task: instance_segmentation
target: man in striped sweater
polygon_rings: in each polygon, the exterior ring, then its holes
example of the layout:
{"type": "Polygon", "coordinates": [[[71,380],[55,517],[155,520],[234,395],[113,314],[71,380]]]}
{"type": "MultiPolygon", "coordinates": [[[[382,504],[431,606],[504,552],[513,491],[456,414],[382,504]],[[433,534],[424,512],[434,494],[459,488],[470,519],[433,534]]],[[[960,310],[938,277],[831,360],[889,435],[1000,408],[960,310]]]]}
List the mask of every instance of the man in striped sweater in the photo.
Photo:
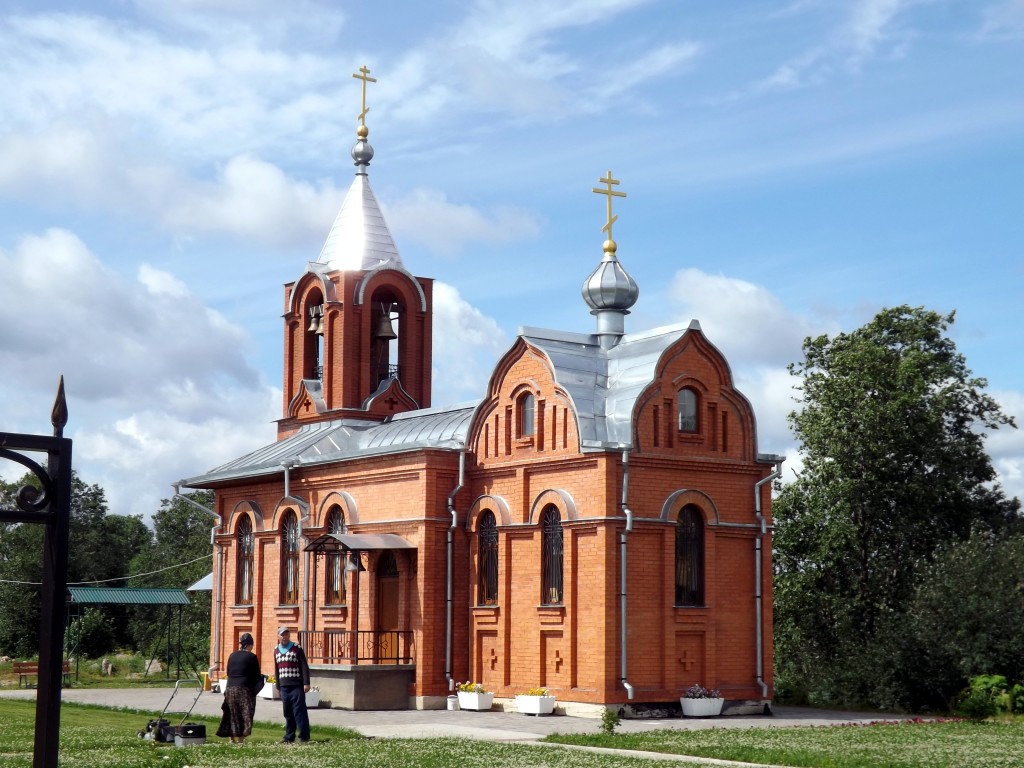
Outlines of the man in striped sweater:
{"type": "Polygon", "coordinates": [[[295,743],[297,733],[299,743],[309,742],[310,730],[305,694],[310,690],[310,675],[308,663],[303,649],[290,641],[290,632],[288,627],[283,626],[278,629],[279,644],[274,650],[274,663],[276,683],[280,693],[286,726],[283,743],[295,743]]]}

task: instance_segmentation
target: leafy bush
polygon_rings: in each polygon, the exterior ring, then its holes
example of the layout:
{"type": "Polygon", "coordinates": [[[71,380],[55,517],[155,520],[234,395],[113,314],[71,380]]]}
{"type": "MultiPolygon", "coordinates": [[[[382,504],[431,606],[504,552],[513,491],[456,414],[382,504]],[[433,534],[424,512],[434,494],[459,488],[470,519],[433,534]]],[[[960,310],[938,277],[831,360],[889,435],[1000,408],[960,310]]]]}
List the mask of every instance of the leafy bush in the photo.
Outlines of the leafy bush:
{"type": "Polygon", "coordinates": [[[618,710],[611,707],[606,707],[602,713],[602,722],[601,727],[603,732],[609,735],[613,734],[615,730],[621,723],[621,718],[618,710]]]}
{"type": "Polygon", "coordinates": [[[996,714],[997,708],[993,697],[989,691],[982,689],[969,687],[964,690],[957,707],[957,713],[975,722],[980,722],[996,714]]]}

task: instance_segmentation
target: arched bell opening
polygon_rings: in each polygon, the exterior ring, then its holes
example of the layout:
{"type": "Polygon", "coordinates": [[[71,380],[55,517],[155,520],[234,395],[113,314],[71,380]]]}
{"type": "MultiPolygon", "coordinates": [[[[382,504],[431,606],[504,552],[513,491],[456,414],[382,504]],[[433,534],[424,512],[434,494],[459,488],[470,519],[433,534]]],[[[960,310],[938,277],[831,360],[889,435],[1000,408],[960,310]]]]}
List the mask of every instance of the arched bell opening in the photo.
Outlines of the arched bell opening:
{"type": "Polygon", "coordinates": [[[400,354],[400,346],[403,342],[401,331],[401,319],[403,315],[403,307],[397,294],[388,289],[382,289],[375,292],[371,300],[370,346],[371,352],[371,390],[375,390],[381,383],[393,378],[402,378],[399,364],[400,354]]]}
{"type": "Polygon", "coordinates": [[[323,295],[319,289],[309,291],[304,301],[303,360],[303,378],[323,380],[325,320],[324,316],[325,306],[323,295]]]}

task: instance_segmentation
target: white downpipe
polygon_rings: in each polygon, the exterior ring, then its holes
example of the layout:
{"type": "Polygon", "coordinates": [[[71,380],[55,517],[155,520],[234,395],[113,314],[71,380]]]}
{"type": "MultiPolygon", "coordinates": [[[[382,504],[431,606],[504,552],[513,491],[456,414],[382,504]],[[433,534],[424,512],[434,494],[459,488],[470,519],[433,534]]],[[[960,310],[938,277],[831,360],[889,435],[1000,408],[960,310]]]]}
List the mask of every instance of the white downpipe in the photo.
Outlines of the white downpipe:
{"type": "Polygon", "coordinates": [[[223,522],[220,516],[213,510],[202,505],[180,492],[182,481],[172,484],[174,490],[173,499],[179,499],[204,512],[216,518],[218,522],[211,527],[210,536],[213,557],[212,568],[212,583],[211,588],[214,601],[214,625],[212,655],[215,664],[207,671],[213,672],[215,667],[219,665],[220,655],[220,635],[222,604],[223,600],[218,586],[222,583],[222,572],[223,558],[221,548],[216,542],[215,537],[223,522]]]}
{"type": "Polygon", "coordinates": [[[634,688],[627,680],[627,548],[627,538],[632,529],[633,515],[627,504],[628,494],[629,466],[628,468],[629,450],[623,450],[623,478],[621,502],[620,506],[626,518],[626,524],[620,536],[620,561],[621,565],[620,584],[620,620],[621,640],[620,679],[627,693],[627,698],[632,701],[634,697],[634,688]]]}
{"type": "MultiPolygon", "coordinates": [[[[299,507],[301,512],[298,522],[298,533],[300,546],[303,540],[304,523],[309,521],[310,513],[308,503],[296,497],[292,496],[290,486],[290,469],[296,464],[292,459],[282,463],[284,482],[284,493],[283,500],[294,502],[299,507]]],[[[307,624],[309,609],[309,554],[303,545],[303,573],[301,583],[302,597],[300,603],[299,631],[305,632],[308,628],[307,624]]]]}
{"type": "Polygon", "coordinates": [[[763,574],[762,541],[767,532],[766,521],[762,514],[761,501],[761,486],[781,476],[782,461],[776,461],[776,468],[772,473],[756,483],[754,487],[755,515],[759,527],[755,537],[755,622],[756,644],[756,681],[762,692],[762,698],[767,698],[768,692],[768,687],[763,678],[764,673],[763,654],[763,597],[762,588],[763,574]]]}
{"type": "Polygon", "coordinates": [[[463,449],[459,455],[459,472],[457,484],[449,496],[447,509],[451,517],[451,523],[447,531],[447,562],[446,585],[446,639],[445,662],[445,676],[449,691],[454,690],[455,682],[452,676],[453,637],[453,536],[457,523],[457,513],[454,507],[455,497],[463,487],[465,476],[465,459],[466,453],[463,449]]]}

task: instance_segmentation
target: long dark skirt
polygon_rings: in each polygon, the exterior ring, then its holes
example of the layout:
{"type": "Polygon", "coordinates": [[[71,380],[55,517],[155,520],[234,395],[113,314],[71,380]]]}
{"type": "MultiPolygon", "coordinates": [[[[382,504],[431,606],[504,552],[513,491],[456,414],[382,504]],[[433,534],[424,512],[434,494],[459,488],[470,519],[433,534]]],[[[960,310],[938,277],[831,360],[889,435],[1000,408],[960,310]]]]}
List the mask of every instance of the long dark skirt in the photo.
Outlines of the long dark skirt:
{"type": "Polygon", "coordinates": [[[226,688],[224,702],[222,706],[222,718],[216,733],[220,737],[247,737],[251,734],[252,724],[256,701],[255,691],[244,686],[233,686],[226,688]]]}

